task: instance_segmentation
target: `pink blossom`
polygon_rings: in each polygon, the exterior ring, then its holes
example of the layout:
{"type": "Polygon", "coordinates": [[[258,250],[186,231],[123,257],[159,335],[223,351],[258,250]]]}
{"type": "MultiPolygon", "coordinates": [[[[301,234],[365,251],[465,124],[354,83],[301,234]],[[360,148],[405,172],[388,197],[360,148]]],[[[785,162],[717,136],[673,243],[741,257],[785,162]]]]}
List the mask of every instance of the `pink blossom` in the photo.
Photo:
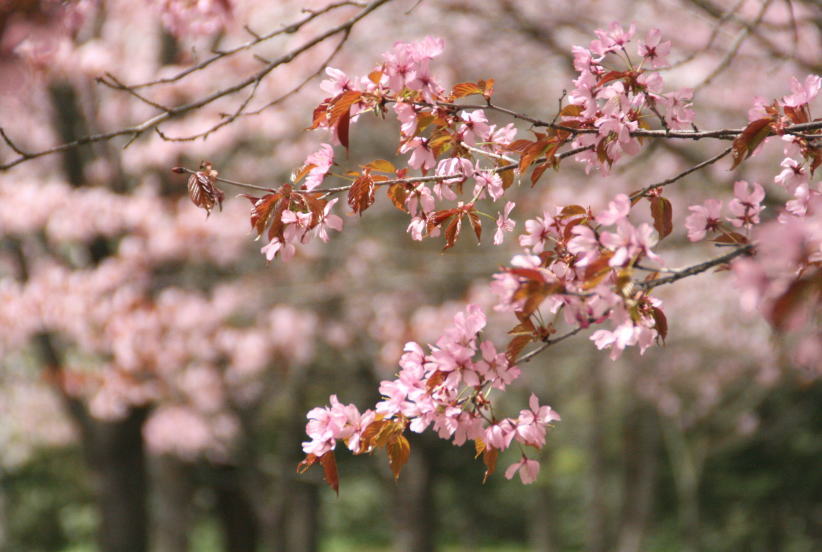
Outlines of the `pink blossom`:
{"type": "Polygon", "coordinates": [[[609,263],[612,267],[624,266],[636,259],[638,255],[646,255],[653,261],[661,262],[660,258],[649,249],[657,243],[657,238],[654,230],[648,223],[643,223],[636,227],[626,220],[621,220],[617,226],[617,233],[603,232],[599,241],[608,249],[615,252],[609,263]]]}
{"type": "Polygon", "coordinates": [[[331,78],[323,80],[320,84],[320,88],[331,97],[335,97],[346,91],[357,89],[354,82],[341,70],[331,67],[327,67],[325,73],[331,78]]]}
{"type": "Polygon", "coordinates": [[[609,202],[607,210],[599,213],[596,217],[596,221],[600,224],[607,226],[613,225],[627,217],[631,208],[631,202],[626,194],[620,194],[615,197],[613,201],[609,202]]]}
{"type": "Polygon", "coordinates": [[[670,52],[671,46],[671,41],[661,42],[661,33],[659,29],[653,28],[647,34],[645,41],[639,41],[638,50],[639,55],[643,57],[648,63],[651,68],[658,68],[667,65],[667,57],[670,52]]]}
{"type": "Polygon", "coordinates": [[[658,98],[658,102],[664,107],[664,117],[667,124],[671,129],[676,130],[686,128],[693,123],[695,116],[692,106],[691,100],[693,96],[693,90],[687,88],[668,93],[658,98]]]}
{"type": "Polygon", "coordinates": [[[476,184],[473,191],[474,196],[478,199],[484,199],[486,190],[493,200],[496,201],[502,196],[504,192],[502,180],[498,173],[487,171],[479,171],[473,174],[476,184]]]}
{"type": "Polygon", "coordinates": [[[313,190],[322,184],[324,178],[333,164],[333,159],[334,153],[331,144],[322,144],[320,150],[311,154],[306,158],[305,165],[312,167],[305,178],[305,189],[309,191],[313,190]]]}
{"type": "Polygon", "coordinates": [[[796,108],[809,103],[816,97],[822,87],[822,76],[810,74],[806,78],[803,84],[795,77],[791,77],[791,88],[792,94],[782,98],[783,104],[790,107],[796,108]]]}
{"type": "Polygon", "coordinates": [[[734,183],[734,192],[735,198],[729,202],[728,208],[733,216],[727,219],[736,227],[749,226],[760,223],[759,214],[764,208],[761,203],[765,196],[765,192],[762,186],[757,183],[753,183],[752,187],[745,181],[740,180],[734,183]]]}
{"type": "Polygon", "coordinates": [[[784,169],[774,178],[774,182],[784,187],[789,193],[794,194],[797,188],[805,185],[809,182],[809,177],[807,171],[802,163],[790,157],[786,157],[779,165],[784,169]]]}
{"type": "Polygon", "coordinates": [[[400,149],[400,153],[412,152],[407,164],[412,168],[426,171],[432,168],[436,165],[436,160],[432,150],[428,146],[428,140],[421,137],[416,137],[411,140],[403,144],[400,149]]]}
{"type": "Polygon", "coordinates": [[[511,480],[518,471],[523,484],[530,484],[536,481],[540,470],[540,465],[538,461],[529,459],[523,455],[520,461],[506,468],[505,477],[507,479],[511,480]]]}
{"type": "Polygon", "coordinates": [[[718,230],[720,221],[720,213],[723,201],[715,199],[708,199],[701,205],[689,206],[691,213],[686,219],[685,224],[688,231],[688,237],[690,241],[699,241],[705,238],[707,232],[713,232],[718,230]]]}
{"type": "Polygon", "coordinates": [[[341,231],[343,227],[343,221],[338,215],[331,214],[331,210],[340,198],[334,198],[326,203],[321,217],[314,229],[315,232],[318,238],[324,242],[327,242],[329,238],[327,232],[328,228],[338,231],[341,231]]]}
{"type": "Polygon", "coordinates": [[[403,136],[410,137],[415,134],[417,126],[417,113],[415,108],[410,104],[403,102],[396,102],[393,108],[401,125],[401,132],[403,136]]]}
{"type": "Polygon", "coordinates": [[[503,212],[500,212],[496,222],[497,228],[493,240],[494,245],[500,245],[504,239],[504,232],[510,232],[514,230],[516,222],[509,218],[510,213],[516,203],[508,201],[506,204],[503,212]]]}
{"type": "Polygon", "coordinates": [[[460,118],[464,121],[460,128],[460,136],[462,141],[470,146],[476,146],[478,141],[487,141],[490,131],[488,120],[483,110],[479,109],[471,111],[463,111],[460,118]]]}
{"type": "Polygon", "coordinates": [[[515,435],[515,427],[511,421],[506,418],[499,422],[488,426],[485,430],[485,443],[492,448],[502,451],[508,448],[515,435]]]}

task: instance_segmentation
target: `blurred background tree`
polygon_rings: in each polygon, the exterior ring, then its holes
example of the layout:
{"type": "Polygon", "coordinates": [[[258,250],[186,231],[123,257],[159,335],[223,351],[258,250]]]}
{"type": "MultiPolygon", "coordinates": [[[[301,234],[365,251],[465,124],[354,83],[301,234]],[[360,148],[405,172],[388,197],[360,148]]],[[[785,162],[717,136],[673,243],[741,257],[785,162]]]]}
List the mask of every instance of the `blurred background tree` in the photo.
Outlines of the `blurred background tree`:
{"type": "MultiPolygon", "coordinates": [[[[325,247],[313,244],[289,264],[265,264],[247,230],[247,202],[232,197],[208,218],[187,201],[184,183],[168,169],[209,159],[229,178],[271,186],[283,183],[318,142],[303,130],[322,97],[318,77],[328,64],[354,74],[367,70],[394,41],[443,35],[448,46],[435,71],[451,83],[494,77],[498,103],[536,115],[551,114],[572,76],[571,45],[588,43],[592,31],[614,21],[660,28],[676,54],[667,81],[696,88],[699,126],[739,126],[755,96],[784,95],[789,76],[819,71],[822,13],[815,2],[667,0],[635,2],[562,1],[548,9],[540,0],[392,1],[258,80],[244,116],[230,117],[246,97],[231,96],[162,120],[161,133],[139,130],[28,160],[0,173],[0,549],[14,552],[102,550],[116,552],[379,550],[422,552],[437,550],[634,550],[817,550],[822,543],[819,469],[822,392],[816,370],[796,370],[765,323],[742,316],[728,275],[705,275],[665,295],[671,323],[667,345],[642,357],[632,351],[613,363],[581,337],[553,348],[527,365],[520,390],[532,389],[564,416],[546,448],[540,480],[528,488],[495,476],[480,486],[483,469],[467,446],[459,449],[425,435],[417,436],[410,464],[396,485],[382,458],[340,462],[345,476],[340,498],[324,487],[318,474],[296,477],[306,411],[336,392],[344,402],[374,403],[378,381],[391,375],[406,340],[432,341],[467,299],[491,307],[484,283],[511,251],[463,243],[441,256],[438,243],[416,243],[400,231],[406,220],[384,201],[325,247]]],[[[116,86],[163,79],[288,23],[304,23],[176,81],[138,89],[157,104],[184,105],[226,87],[365,10],[355,2],[145,1],[30,1],[0,7],[0,126],[12,140],[0,148],[1,163],[64,143],[129,128],[157,112],[116,86]]],[[[661,142],[605,179],[572,169],[514,191],[524,218],[567,200],[600,208],[614,194],[695,163],[694,150],[661,142]]],[[[703,189],[728,188],[736,176],[714,165],[670,192],[686,201],[703,189]]],[[[390,160],[396,155],[383,128],[361,122],[355,150],[390,160]]],[[[770,175],[777,149],[744,164],[735,175],[770,175]]],[[[693,259],[682,234],[665,252],[683,264],[693,259]]],[[[502,337],[506,323],[501,315],[489,331],[502,337]]],[[[675,225],[682,229],[685,213],[675,213],[675,225]]]]}

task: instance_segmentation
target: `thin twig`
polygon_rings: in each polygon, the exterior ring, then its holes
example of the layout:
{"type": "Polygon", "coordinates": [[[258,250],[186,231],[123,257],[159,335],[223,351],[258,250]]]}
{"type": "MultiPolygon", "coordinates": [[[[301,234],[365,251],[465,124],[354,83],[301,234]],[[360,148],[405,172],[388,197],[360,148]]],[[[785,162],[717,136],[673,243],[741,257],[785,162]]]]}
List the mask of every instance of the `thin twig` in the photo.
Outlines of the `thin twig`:
{"type": "Polygon", "coordinates": [[[715,156],[704,161],[666,180],[647,186],[641,190],[631,195],[629,199],[634,200],[647,195],[652,190],[666,186],[673,183],[682,178],[696,171],[712,164],[726,156],[732,151],[732,147],[728,147],[720,153],[715,156]]]}
{"type": "Polygon", "coordinates": [[[704,272],[716,266],[725,264],[737,257],[744,255],[750,255],[754,248],[754,244],[746,244],[724,255],[687,268],[676,272],[670,276],[642,282],[635,282],[635,285],[646,290],[649,290],[659,286],[672,283],[684,278],[704,272]]]}

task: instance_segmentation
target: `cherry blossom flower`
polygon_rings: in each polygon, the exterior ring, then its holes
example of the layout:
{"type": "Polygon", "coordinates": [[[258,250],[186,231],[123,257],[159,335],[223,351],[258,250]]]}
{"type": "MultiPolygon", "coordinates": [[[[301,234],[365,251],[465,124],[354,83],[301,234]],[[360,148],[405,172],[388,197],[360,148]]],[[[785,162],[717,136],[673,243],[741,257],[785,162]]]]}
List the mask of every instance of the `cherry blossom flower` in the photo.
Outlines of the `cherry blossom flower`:
{"type": "Polygon", "coordinates": [[[764,208],[761,203],[765,196],[765,192],[762,186],[757,183],[753,183],[752,187],[745,181],[740,180],[734,183],[734,192],[735,198],[729,202],[728,208],[733,216],[727,219],[736,227],[740,227],[744,226],[749,227],[760,222],[759,214],[764,208]]]}
{"type": "Polygon", "coordinates": [[[500,245],[504,239],[504,233],[513,231],[517,222],[509,218],[511,210],[515,207],[515,203],[510,201],[506,203],[504,210],[500,212],[496,222],[497,228],[493,240],[494,245],[500,245]]]}
{"type": "Polygon", "coordinates": [[[686,219],[685,224],[688,231],[688,237],[690,241],[699,241],[705,238],[707,232],[713,232],[718,230],[720,221],[720,213],[723,201],[715,199],[708,199],[701,205],[690,206],[688,210],[692,212],[686,219]]]}
{"type": "Polygon", "coordinates": [[[529,459],[523,455],[520,461],[506,468],[505,477],[507,479],[511,480],[518,471],[523,484],[530,484],[536,481],[540,470],[540,465],[538,461],[529,459]]]}
{"type": "Polygon", "coordinates": [[[661,33],[659,29],[653,28],[647,33],[645,41],[639,41],[638,46],[638,52],[648,63],[651,68],[657,68],[662,67],[668,64],[667,57],[670,53],[671,45],[670,41],[661,42],[661,33]]]}
{"type": "Polygon", "coordinates": [[[312,166],[305,178],[305,190],[312,191],[321,185],[325,176],[329,171],[333,163],[334,152],[331,144],[322,144],[320,150],[309,155],[305,161],[305,166],[312,166]]]}

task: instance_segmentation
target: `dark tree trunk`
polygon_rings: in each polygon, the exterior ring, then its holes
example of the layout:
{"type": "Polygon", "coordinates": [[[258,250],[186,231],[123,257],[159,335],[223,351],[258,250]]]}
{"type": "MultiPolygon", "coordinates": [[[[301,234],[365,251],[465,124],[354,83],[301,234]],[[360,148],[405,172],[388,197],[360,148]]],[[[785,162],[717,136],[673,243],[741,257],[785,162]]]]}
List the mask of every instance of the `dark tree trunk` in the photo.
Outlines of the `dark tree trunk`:
{"type": "Polygon", "coordinates": [[[605,403],[605,383],[602,376],[601,367],[598,361],[592,360],[589,365],[588,380],[589,399],[591,411],[589,443],[588,451],[589,459],[588,504],[588,552],[606,552],[608,540],[607,535],[608,522],[607,517],[606,487],[607,483],[606,470],[606,460],[604,423],[607,418],[607,409],[605,403]]]}
{"type": "MultiPolygon", "coordinates": [[[[559,549],[556,543],[556,539],[553,528],[555,520],[555,514],[550,489],[546,487],[534,488],[534,503],[531,509],[529,517],[529,534],[532,550],[535,552],[555,552],[559,549]]],[[[547,465],[547,459],[543,456],[543,463],[547,465]]]]}
{"type": "Polygon", "coordinates": [[[432,488],[432,469],[430,455],[424,444],[415,448],[396,483],[392,483],[392,495],[394,519],[394,549],[398,552],[433,552],[435,548],[434,543],[434,512],[432,488]]]}
{"type": "Polygon", "coordinates": [[[623,478],[622,503],[618,552],[639,552],[642,548],[642,542],[652,505],[654,482],[656,475],[658,447],[658,429],[653,411],[636,403],[633,398],[630,409],[625,417],[623,436],[623,452],[625,459],[623,478]]]}
{"type": "Polygon", "coordinates": [[[91,465],[98,498],[101,518],[99,537],[101,550],[108,552],[148,552],[147,470],[142,428],[148,412],[147,408],[133,409],[124,419],[112,422],[94,421],[91,465]]]}
{"type": "Polygon", "coordinates": [[[216,507],[223,534],[225,552],[253,552],[257,549],[258,537],[258,525],[255,512],[243,478],[242,470],[235,466],[224,465],[216,467],[217,479],[214,488],[216,499],[216,507]]]}
{"type": "Polygon", "coordinates": [[[154,513],[152,518],[154,529],[153,552],[187,552],[189,545],[188,537],[192,523],[192,505],[194,486],[191,476],[192,465],[170,456],[162,455],[153,462],[155,504],[154,513]]]}

